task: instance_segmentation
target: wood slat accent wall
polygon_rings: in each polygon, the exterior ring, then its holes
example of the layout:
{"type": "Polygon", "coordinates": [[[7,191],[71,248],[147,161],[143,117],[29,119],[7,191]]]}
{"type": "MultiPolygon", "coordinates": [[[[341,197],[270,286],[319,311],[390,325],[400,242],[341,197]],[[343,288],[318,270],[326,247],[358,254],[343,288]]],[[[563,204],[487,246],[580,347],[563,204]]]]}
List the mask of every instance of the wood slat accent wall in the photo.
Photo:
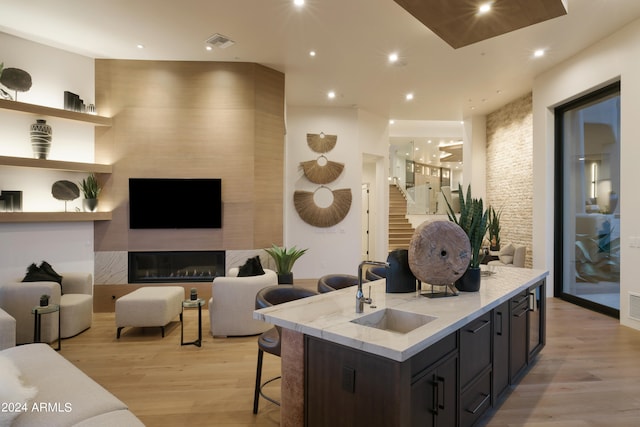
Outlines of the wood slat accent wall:
{"type": "MultiPolygon", "coordinates": [[[[113,174],[103,177],[105,182],[101,203],[110,207],[113,212],[113,221],[95,224],[95,251],[159,250],[218,250],[259,248],[282,243],[283,227],[284,119],[284,74],[254,63],[96,60],[96,104],[100,114],[113,117],[113,126],[96,130],[96,162],[113,163],[113,174]],[[128,226],[128,181],[132,177],[222,178],[223,228],[214,230],[130,230],[128,226]]],[[[166,203],[182,203],[186,209],[197,209],[197,200],[181,200],[178,195],[168,195],[166,203]]]]}

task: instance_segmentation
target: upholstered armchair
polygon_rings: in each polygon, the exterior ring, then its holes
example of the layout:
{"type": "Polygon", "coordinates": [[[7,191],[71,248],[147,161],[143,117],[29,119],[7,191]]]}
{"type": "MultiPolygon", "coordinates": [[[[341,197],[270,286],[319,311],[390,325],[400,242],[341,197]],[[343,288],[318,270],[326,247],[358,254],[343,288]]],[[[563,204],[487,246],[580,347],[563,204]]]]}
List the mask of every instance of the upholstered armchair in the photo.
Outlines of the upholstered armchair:
{"type": "Polygon", "coordinates": [[[88,273],[62,273],[62,288],[65,294],[61,294],[61,285],[55,282],[44,281],[38,282],[12,282],[0,284],[0,308],[6,312],[15,319],[16,325],[15,339],[17,344],[33,343],[34,325],[35,318],[32,312],[33,307],[37,306],[41,295],[46,294],[50,296],[49,303],[60,305],[60,312],[43,315],[41,325],[41,341],[46,342],[54,342],[58,337],[58,316],[60,316],[60,338],[68,338],[74,336],[87,329],[91,326],[93,310],[92,284],[92,275],[88,273]]]}
{"type": "Polygon", "coordinates": [[[514,244],[510,243],[502,246],[498,254],[498,260],[493,260],[488,262],[488,265],[506,266],[515,267],[521,267],[521,268],[525,266],[526,250],[526,246],[522,245],[514,244]]]}
{"type": "Polygon", "coordinates": [[[239,268],[230,268],[227,276],[216,277],[212,282],[211,297],[209,301],[210,331],[211,335],[215,337],[256,335],[266,331],[273,326],[261,321],[253,319],[253,312],[255,308],[255,299],[257,292],[266,287],[278,285],[277,276],[274,270],[264,269],[265,274],[256,276],[237,277],[239,268]]]}

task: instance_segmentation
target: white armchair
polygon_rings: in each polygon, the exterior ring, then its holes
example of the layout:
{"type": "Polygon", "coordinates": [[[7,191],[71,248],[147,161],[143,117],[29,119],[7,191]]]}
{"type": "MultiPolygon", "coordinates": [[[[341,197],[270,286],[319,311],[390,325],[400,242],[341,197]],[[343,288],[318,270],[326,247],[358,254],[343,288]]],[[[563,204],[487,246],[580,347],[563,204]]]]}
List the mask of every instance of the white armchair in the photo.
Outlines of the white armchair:
{"type": "Polygon", "coordinates": [[[273,326],[253,318],[253,312],[255,308],[255,297],[258,291],[265,287],[277,285],[277,275],[273,270],[265,269],[265,275],[242,277],[237,277],[238,268],[231,268],[226,276],[216,277],[213,281],[211,295],[209,302],[210,330],[211,335],[215,337],[257,335],[269,329],[273,326]]]}
{"type": "Polygon", "coordinates": [[[521,268],[525,266],[526,253],[527,251],[526,246],[522,245],[514,244],[508,243],[510,244],[503,245],[501,249],[498,254],[498,260],[493,260],[488,262],[488,265],[506,266],[513,267],[521,267],[521,268]]]}
{"type": "Polygon", "coordinates": [[[41,332],[41,341],[46,342],[54,342],[58,337],[58,316],[60,316],[60,338],[67,338],[78,334],[91,326],[93,310],[92,284],[92,275],[88,273],[63,273],[62,286],[65,293],[61,296],[61,286],[55,282],[13,282],[0,284],[0,307],[15,319],[16,325],[15,339],[17,344],[33,343],[34,325],[34,316],[32,312],[33,307],[37,306],[41,295],[46,294],[50,296],[49,303],[60,305],[60,312],[42,315],[41,332]]]}

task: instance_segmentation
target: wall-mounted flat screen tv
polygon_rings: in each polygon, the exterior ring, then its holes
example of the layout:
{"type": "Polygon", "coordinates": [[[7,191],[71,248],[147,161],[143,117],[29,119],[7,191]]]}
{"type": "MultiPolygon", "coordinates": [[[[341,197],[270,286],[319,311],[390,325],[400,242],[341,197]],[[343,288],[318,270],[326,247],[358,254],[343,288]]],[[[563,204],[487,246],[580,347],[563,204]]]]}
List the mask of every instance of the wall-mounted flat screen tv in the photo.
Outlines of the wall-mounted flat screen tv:
{"type": "Polygon", "coordinates": [[[222,218],[221,179],[207,178],[189,178],[185,179],[173,178],[129,178],[129,220],[131,229],[169,229],[192,228],[222,228],[222,218]]]}

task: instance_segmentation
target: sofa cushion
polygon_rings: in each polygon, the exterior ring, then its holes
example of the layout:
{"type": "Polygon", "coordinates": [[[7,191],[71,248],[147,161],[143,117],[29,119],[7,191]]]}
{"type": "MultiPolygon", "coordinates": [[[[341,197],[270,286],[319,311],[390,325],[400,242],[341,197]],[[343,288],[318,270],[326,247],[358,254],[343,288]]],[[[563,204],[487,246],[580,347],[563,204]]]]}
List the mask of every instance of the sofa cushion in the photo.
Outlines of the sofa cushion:
{"type": "Polygon", "coordinates": [[[506,264],[510,264],[513,262],[513,258],[515,251],[515,247],[510,243],[501,248],[499,252],[499,258],[502,263],[506,264]]]}
{"type": "Polygon", "coordinates": [[[117,410],[127,409],[126,405],[89,377],[46,344],[29,344],[3,350],[2,354],[12,359],[22,374],[25,383],[34,385],[39,390],[33,402],[59,404],[58,411],[31,411],[18,415],[11,427],[32,426],[69,426],[98,415],[117,410]]]}
{"type": "Polygon", "coordinates": [[[0,400],[3,404],[12,406],[3,407],[0,413],[0,426],[10,426],[13,420],[23,412],[28,411],[30,407],[30,402],[36,395],[38,391],[36,387],[30,385],[24,384],[21,378],[22,376],[20,371],[11,359],[0,354],[0,400]]]}
{"type": "Polygon", "coordinates": [[[239,267],[238,277],[245,277],[256,276],[265,274],[264,270],[261,264],[259,256],[256,256],[248,259],[243,266],[239,267]]]}

